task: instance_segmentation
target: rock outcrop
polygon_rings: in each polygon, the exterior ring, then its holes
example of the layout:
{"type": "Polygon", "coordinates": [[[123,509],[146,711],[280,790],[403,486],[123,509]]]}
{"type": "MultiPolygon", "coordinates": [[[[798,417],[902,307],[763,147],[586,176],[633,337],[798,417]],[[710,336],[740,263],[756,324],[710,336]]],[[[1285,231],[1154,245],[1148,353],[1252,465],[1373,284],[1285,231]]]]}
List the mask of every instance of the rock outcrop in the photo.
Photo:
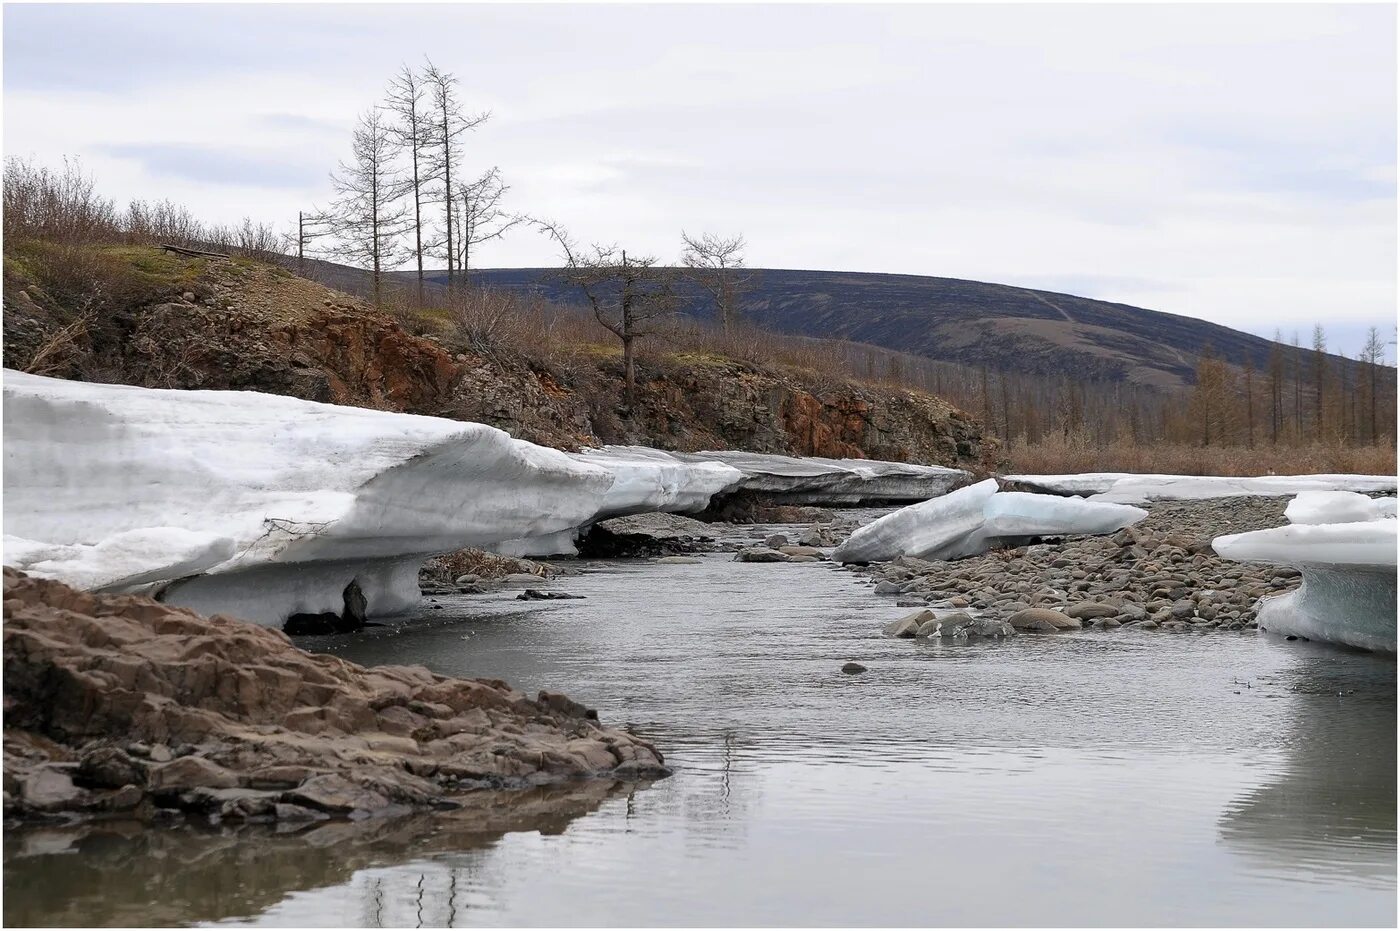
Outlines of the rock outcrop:
{"type": "Polygon", "coordinates": [[[529,786],[602,775],[629,780],[666,775],[661,753],[638,737],[598,724],[596,714],[562,695],[542,691],[534,700],[498,680],[452,680],[420,667],[367,667],[298,649],[280,632],[219,616],[207,617],[137,596],[94,595],[4,570],[4,806],[7,815],[106,814],[153,818],[179,813],[229,820],[315,820],[330,817],[368,817],[458,806],[452,796],[470,789],[529,786]]]}

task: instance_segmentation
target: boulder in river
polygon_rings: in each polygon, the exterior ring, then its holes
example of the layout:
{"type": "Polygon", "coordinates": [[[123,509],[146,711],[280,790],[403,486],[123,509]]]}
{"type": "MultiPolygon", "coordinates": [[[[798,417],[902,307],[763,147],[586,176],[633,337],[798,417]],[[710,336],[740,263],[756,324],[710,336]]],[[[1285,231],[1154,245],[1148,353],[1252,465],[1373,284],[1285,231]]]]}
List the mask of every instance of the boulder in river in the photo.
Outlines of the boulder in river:
{"type": "Polygon", "coordinates": [[[761,547],[750,547],[740,550],[736,556],[736,561],[761,563],[780,562],[787,562],[790,558],[785,554],[769,547],[763,546],[761,547]]]}
{"type": "Polygon", "coordinates": [[[922,610],[910,614],[888,624],[883,629],[883,633],[887,636],[902,638],[912,638],[918,635],[919,628],[925,623],[934,619],[934,613],[929,610],[922,610]]]}
{"type": "Polygon", "coordinates": [[[1045,608],[1025,608],[1015,612],[1007,620],[1011,627],[1019,631],[1048,632],[1059,630],[1080,628],[1082,624],[1079,620],[1059,611],[1045,608]]]}

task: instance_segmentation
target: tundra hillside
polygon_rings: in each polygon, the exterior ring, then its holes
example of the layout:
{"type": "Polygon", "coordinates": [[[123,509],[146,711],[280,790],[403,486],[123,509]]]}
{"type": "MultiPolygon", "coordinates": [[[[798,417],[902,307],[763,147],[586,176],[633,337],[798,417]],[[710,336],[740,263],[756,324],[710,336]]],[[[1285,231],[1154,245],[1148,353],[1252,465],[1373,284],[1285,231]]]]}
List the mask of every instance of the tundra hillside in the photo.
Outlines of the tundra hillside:
{"type": "Polygon", "coordinates": [[[681,329],[652,339],[638,358],[638,392],[630,410],[620,404],[621,353],[584,320],[563,309],[481,291],[464,292],[448,308],[376,310],[363,300],[296,275],[276,263],[240,254],[227,258],[170,254],[155,246],[7,238],[4,267],[5,367],[58,377],[153,387],[257,390],[314,400],[483,422],[534,442],[569,449],[605,443],[635,443],[685,451],[732,448],[801,455],[886,459],[975,467],[993,464],[995,445],[984,442],[977,420],[931,394],[846,377],[817,353],[787,353],[750,339],[745,357],[681,329]]]}

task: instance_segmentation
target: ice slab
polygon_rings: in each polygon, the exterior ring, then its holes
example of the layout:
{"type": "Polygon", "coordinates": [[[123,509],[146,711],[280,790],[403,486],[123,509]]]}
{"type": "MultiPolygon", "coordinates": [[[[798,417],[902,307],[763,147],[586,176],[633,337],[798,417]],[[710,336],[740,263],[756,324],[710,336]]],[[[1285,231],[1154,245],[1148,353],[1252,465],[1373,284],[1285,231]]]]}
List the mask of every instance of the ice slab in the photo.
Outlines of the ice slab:
{"type": "Polygon", "coordinates": [[[1369,650],[1396,652],[1396,611],[1397,521],[1384,516],[1375,520],[1327,524],[1297,524],[1216,538],[1212,546],[1221,557],[1240,561],[1292,566],[1302,571],[1302,583],[1298,591],[1262,600],[1258,609],[1258,626],[1270,632],[1344,644],[1369,650]]]}
{"type": "Polygon", "coordinates": [[[948,467],[873,460],[797,457],[737,451],[705,451],[696,453],[676,453],[678,458],[694,462],[704,461],[719,462],[737,469],[741,475],[740,482],[730,490],[764,495],[776,503],[839,506],[881,502],[920,501],[945,494],[971,477],[967,471],[948,467]]]}
{"type": "Polygon", "coordinates": [[[743,477],[739,470],[723,462],[705,458],[682,457],[665,451],[635,446],[606,446],[599,449],[587,449],[571,456],[578,461],[605,469],[615,477],[593,522],[620,516],[653,512],[694,512],[704,510],[714,495],[737,486],[743,477]]]}
{"type": "Polygon", "coordinates": [[[1063,495],[1091,496],[1095,499],[1120,503],[1139,504],[1157,500],[1202,499],[1239,496],[1292,496],[1304,491],[1349,491],[1363,493],[1395,493],[1398,480],[1393,476],[1341,474],[1279,475],[1240,477],[1129,473],[1082,473],[1067,475],[1006,475],[1003,480],[1030,488],[1063,495]]]}
{"type": "Polygon", "coordinates": [[[999,492],[986,502],[984,532],[994,537],[1058,536],[1076,534],[1100,534],[1111,533],[1142,520],[1149,513],[1141,508],[1123,504],[1020,492],[999,492]]]}
{"type": "Polygon", "coordinates": [[[988,479],[936,498],[904,507],[859,528],[833,552],[833,559],[845,563],[860,563],[891,560],[903,555],[932,559],[949,559],[979,551],[984,544],[980,532],[985,519],[984,506],[998,492],[995,479],[988,479]]]}
{"type": "Polygon", "coordinates": [[[1285,516],[1291,523],[1313,525],[1363,522],[1394,515],[1394,499],[1374,499],[1360,493],[1344,491],[1303,491],[1290,502],[1285,511],[1285,516]]]}
{"type": "Polygon", "coordinates": [[[151,581],[169,582],[161,597],[178,605],[197,597],[199,606],[273,624],[313,603],[338,611],[345,586],[359,580],[374,612],[406,602],[408,569],[431,554],[566,531],[600,512],[615,477],[606,470],[480,424],[322,404],[252,392],[163,390],[76,382],[4,372],[4,527],[20,544],[5,546],[5,562],[87,588],[117,589],[151,581]],[[198,571],[198,581],[176,581],[198,571]]]}
{"type": "Polygon", "coordinates": [[[903,508],[858,529],[832,555],[840,562],[867,562],[891,560],[903,555],[931,559],[953,559],[985,552],[994,542],[1014,543],[1038,537],[1110,533],[1144,519],[1148,512],[1138,507],[1042,494],[997,491],[997,481],[989,479],[937,498],[903,508]]]}

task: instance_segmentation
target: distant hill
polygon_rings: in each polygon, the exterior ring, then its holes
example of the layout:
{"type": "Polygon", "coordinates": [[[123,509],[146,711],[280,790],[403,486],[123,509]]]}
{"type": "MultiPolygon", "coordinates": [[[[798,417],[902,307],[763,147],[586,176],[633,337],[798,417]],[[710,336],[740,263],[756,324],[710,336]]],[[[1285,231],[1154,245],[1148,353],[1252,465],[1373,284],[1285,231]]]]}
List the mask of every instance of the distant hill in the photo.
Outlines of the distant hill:
{"type": "MultiPolygon", "coordinates": [[[[999,284],[910,275],[769,269],[758,271],[758,284],[744,299],[743,313],[751,320],[771,330],[799,335],[849,340],[954,363],[997,370],[1098,379],[1167,388],[1192,383],[1197,355],[1205,347],[1236,366],[1250,360],[1258,370],[1266,369],[1272,341],[1198,319],[1082,297],[999,284]]],[[[549,268],[480,269],[472,272],[473,283],[495,288],[535,291],[557,302],[580,303],[581,295],[554,279],[549,268]]],[[[688,304],[687,312],[702,318],[711,313],[697,292],[688,304]]],[[[433,272],[433,280],[442,282],[445,273],[433,272]]]]}

